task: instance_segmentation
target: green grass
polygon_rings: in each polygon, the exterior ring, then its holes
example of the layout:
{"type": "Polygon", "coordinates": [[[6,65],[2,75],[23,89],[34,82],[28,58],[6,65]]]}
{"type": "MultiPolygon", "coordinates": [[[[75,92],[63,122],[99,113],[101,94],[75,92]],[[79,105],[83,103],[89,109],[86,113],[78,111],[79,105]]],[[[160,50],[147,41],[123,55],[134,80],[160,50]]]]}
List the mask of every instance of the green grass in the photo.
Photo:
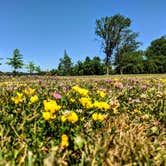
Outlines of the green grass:
{"type": "Polygon", "coordinates": [[[1,76],[0,80],[0,165],[5,166],[26,165],[24,166],[43,165],[47,166],[56,165],[77,165],[81,166],[86,165],[109,165],[116,166],[124,165],[128,166],[137,165],[145,165],[149,166],[154,165],[166,165],[166,73],[159,75],[132,75],[90,76],[63,77],[45,76],[28,76],[14,77],[1,76]],[[45,120],[43,113],[58,107],[52,103],[48,108],[43,104],[44,100],[49,101],[56,101],[57,105],[61,106],[60,110],[55,111],[56,118],[45,120]],[[72,110],[78,117],[78,121],[69,119],[64,122],[61,121],[62,116],[68,117],[72,110]],[[62,146],[62,135],[67,134],[69,146],[62,146]],[[92,117],[94,113],[98,113],[105,117],[101,120],[96,120],[92,117]],[[101,109],[101,103],[106,103],[110,105],[109,109],[101,109]],[[39,97],[37,101],[31,103],[31,97],[35,96],[39,97]],[[55,99],[53,94],[57,93],[61,95],[61,99],[55,99]],[[74,90],[73,86],[77,86],[78,90],[74,90]],[[100,104],[96,106],[95,103],[97,100],[100,104]],[[87,99],[91,106],[87,106],[87,99]],[[89,95],[84,95],[87,90],[89,95]],[[100,95],[101,90],[105,95],[100,95]],[[18,104],[14,102],[18,100],[18,104]]]}

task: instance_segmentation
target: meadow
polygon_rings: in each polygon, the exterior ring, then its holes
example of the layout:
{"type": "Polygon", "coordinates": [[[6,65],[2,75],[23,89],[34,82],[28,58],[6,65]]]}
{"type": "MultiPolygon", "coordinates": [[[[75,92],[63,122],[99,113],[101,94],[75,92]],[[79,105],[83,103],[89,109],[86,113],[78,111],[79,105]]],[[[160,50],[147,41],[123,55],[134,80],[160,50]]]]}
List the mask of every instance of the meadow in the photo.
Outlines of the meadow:
{"type": "Polygon", "coordinates": [[[101,166],[118,166],[122,165],[129,166],[138,165],[153,166],[166,165],[166,74],[160,75],[147,75],[105,76],[68,77],[50,76],[22,76],[18,77],[6,76],[0,76],[0,165],[5,166],[15,165],[22,166],[31,166],[42,165],[49,166],[58,165],[101,166]]]}

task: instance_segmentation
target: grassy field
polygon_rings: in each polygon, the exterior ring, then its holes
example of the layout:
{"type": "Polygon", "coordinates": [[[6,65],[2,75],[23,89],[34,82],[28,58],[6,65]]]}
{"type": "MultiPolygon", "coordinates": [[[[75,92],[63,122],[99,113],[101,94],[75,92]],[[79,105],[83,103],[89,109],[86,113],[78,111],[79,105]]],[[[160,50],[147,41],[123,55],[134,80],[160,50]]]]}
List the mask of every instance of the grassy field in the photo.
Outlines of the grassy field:
{"type": "Polygon", "coordinates": [[[145,165],[149,166],[154,165],[166,165],[166,74],[161,75],[131,75],[95,76],[73,77],[45,76],[22,76],[18,77],[6,76],[0,76],[0,161],[0,165],[5,166],[21,165],[28,166],[44,165],[46,166],[63,165],[96,166],[100,165],[107,166],[117,166],[124,165],[128,166],[139,165],[145,165]]]}

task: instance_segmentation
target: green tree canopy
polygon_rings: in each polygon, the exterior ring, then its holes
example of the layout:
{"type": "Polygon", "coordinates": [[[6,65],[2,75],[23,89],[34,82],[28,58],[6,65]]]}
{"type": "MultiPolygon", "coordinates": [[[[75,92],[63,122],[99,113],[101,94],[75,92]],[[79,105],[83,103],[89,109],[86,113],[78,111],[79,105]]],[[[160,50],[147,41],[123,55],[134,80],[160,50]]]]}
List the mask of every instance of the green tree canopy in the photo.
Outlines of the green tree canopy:
{"type": "Polygon", "coordinates": [[[17,70],[22,68],[24,64],[23,63],[23,55],[21,54],[20,53],[19,49],[15,49],[13,52],[13,57],[11,58],[7,58],[8,61],[5,63],[11,66],[12,68],[13,66],[14,71],[13,69],[13,73],[16,73],[17,70]]]}
{"type": "Polygon", "coordinates": [[[145,53],[145,54],[147,58],[146,63],[145,65],[148,73],[165,73],[166,71],[166,36],[163,36],[151,42],[150,46],[147,49],[145,53]]]}
{"type": "Polygon", "coordinates": [[[31,60],[26,66],[26,68],[31,75],[35,70],[35,65],[31,60]]]}
{"type": "Polygon", "coordinates": [[[111,17],[102,17],[101,19],[97,19],[96,22],[96,27],[95,32],[97,36],[101,39],[101,46],[103,49],[103,51],[106,55],[106,62],[105,60],[107,67],[107,75],[109,72],[109,65],[110,59],[115,50],[120,42],[121,37],[124,30],[125,30],[130,26],[131,22],[132,21],[128,18],[125,18],[125,17],[119,14],[117,14],[111,17]]]}
{"type": "Polygon", "coordinates": [[[147,49],[146,52],[146,56],[148,57],[161,56],[161,55],[166,57],[166,36],[161,36],[160,38],[152,41],[150,45],[147,49]]]}
{"type": "Polygon", "coordinates": [[[84,62],[83,62],[79,60],[75,66],[73,68],[73,75],[84,75],[84,62]]]}
{"type": "MultiPolygon", "coordinates": [[[[136,51],[140,45],[141,43],[137,41],[136,40],[137,36],[138,38],[138,33],[132,32],[132,31],[128,29],[129,30],[124,31],[119,42],[119,46],[118,44],[115,55],[115,64],[117,69],[118,67],[119,71],[118,73],[123,73],[123,69],[126,65],[126,59],[125,61],[126,55],[125,57],[126,53],[130,53],[136,51]]],[[[134,53],[133,55],[135,55],[134,53]]]]}
{"type": "Polygon", "coordinates": [[[41,73],[41,67],[40,66],[36,66],[35,69],[35,70],[38,74],[41,73]]]}
{"type": "MultiPolygon", "coordinates": [[[[134,52],[128,52],[123,55],[123,71],[126,75],[127,73],[130,74],[134,74],[143,73],[144,71],[144,66],[143,51],[134,51],[136,52],[132,51],[134,52]]],[[[120,66],[119,66],[115,69],[119,71],[120,66]]]]}
{"type": "Polygon", "coordinates": [[[58,66],[58,74],[61,75],[71,75],[72,71],[73,64],[70,57],[68,55],[65,49],[64,53],[64,57],[62,58],[60,58],[60,62],[58,66]]]}
{"type": "Polygon", "coordinates": [[[100,58],[97,56],[96,56],[92,59],[91,63],[93,74],[94,75],[103,75],[104,73],[105,66],[102,62],[100,58]]]}
{"type": "Polygon", "coordinates": [[[92,75],[93,73],[92,69],[91,60],[89,56],[88,55],[85,59],[84,64],[84,70],[83,74],[86,75],[92,75]]]}

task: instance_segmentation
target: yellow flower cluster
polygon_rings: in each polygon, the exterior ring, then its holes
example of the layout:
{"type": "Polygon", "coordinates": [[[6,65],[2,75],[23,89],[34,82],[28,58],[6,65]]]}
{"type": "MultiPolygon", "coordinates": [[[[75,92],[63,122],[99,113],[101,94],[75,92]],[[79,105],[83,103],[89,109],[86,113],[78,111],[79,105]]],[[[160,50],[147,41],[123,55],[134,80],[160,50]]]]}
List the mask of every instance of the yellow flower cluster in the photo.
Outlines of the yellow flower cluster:
{"type": "Polygon", "coordinates": [[[67,135],[65,134],[64,133],[61,137],[61,146],[64,147],[68,147],[69,145],[69,140],[67,135]]]}
{"type": "Polygon", "coordinates": [[[136,109],[132,110],[135,112],[133,113],[140,113],[140,110],[136,109]]]}
{"type": "Polygon", "coordinates": [[[22,103],[24,100],[23,94],[18,92],[17,92],[15,97],[12,97],[11,100],[16,104],[22,103]]]}
{"type": "Polygon", "coordinates": [[[56,117],[55,112],[61,109],[61,105],[60,107],[56,102],[57,101],[52,100],[46,101],[48,100],[44,100],[43,104],[44,102],[44,108],[45,112],[43,112],[43,115],[42,113],[44,119],[47,120],[51,119],[55,119],[56,117]]]}
{"type": "Polygon", "coordinates": [[[104,115],[100,113],[93,113],[92,115],[92,119],[95,121],[103,121],[105,119],[105,115],[104,115]]]}
{"type": "Polygon", "coordinates": [[[116,82],[120,81],[119,80],[119,78],[114,78],[113,80],[116,82]]]}
{"type": "Polygon", "coordinates": [[[20,87],[24,88],[28,86],[26,83],[22,83],[17,86],[20,87]]]}
{"type": "Polygon", "coordinates": [[[161,82],[166,83],[166,79],[164,78],[160,79],[161,82]]]}
{"type": "Polygon", "coordinates": [[[78,121],[78,117],[76,113],[74,111],[70,111],[72,112],[66,113],[66,114],[61,116],[61,121],[64,122],[67,120],[72,123],[76,123],[78,121]]]}
{"type": "Polygon", "coordinates": [[[102,110],[109,110],[110,109],[110,105],[106,102],[98,101],[94,101],[96,102],[92,103],[91,98],[87,97],[81,97],[79,100],[79,101],[83,107],[87,109],[96,108],[102,110]]]}
{"type": "Polygon", "coordinates": [[[81,97],[79,100],[79,101],[82,105],[84,107],[88,109],[94,108],[93,107],[93,105],[91,101],[91,98],[87,97],[81,97]]]}
{"type": "Polygon", "coordinates": [[[24,92],[27,96],[33,95],[34,94],[36,90],[31,88],[27,89],[25,89],[24,92]]]}
{"type": "Polygon", "coordinates": [[[70,103],[74,103],[75,101],[75,99],[74,98],[70,98],[70,103]]]}
{"type": "Polygon", "coordinates": [[[109,110],[110,109],[110,105],[106,102],[95,101],[93,104],[94,107],[101,110],[109,110]]]}
{"type": "Polygon", "coordinates": [[[97,95],[98,93],[100,97],[104,98],[106,95],[106,93],[102,91],[98,90],[97,91],[97,95]]]}
{"type": "Polygon", "coordinates": [[[31,97],[30,100],[30,104],[36,103],[39,99],[37,95],[35,95],[31,97]]]}
{"type": "Polygon", "coordinates": [[[50,112],[43,112],[42,115],[45,120],[54,119],[56,118],[56,115],[50,112]]]}
{"type": "Polygon", "coordinates": [[[89,92],[87,89],[81,88],[77,86],[73,86],[72,89],[76,92],[80,94],[82,96],[88,96],[88,92],[89,92]]]}
{"type": "Polygon", "coordinates": [[[55,111],[57,111],[61,109],[61,106],[57,104],[55,100],[48,100],[50,101],[44,100],[43,104],[44,102],[44,107],[45,111],[55,113],[55,111]]]}

